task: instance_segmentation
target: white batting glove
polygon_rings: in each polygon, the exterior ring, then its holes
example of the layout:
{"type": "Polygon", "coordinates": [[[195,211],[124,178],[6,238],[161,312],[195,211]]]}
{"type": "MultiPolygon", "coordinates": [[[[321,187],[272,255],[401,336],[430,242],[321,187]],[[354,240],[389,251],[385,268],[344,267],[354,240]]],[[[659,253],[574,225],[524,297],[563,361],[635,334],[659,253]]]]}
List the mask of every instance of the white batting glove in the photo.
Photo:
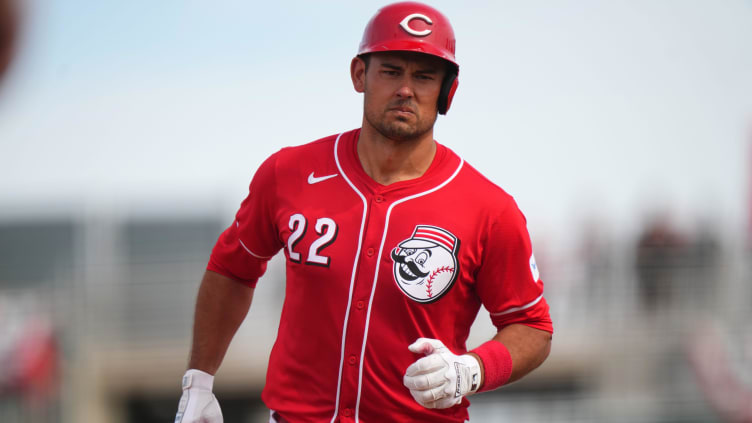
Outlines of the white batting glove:
{"type": "Polygon", "coordinates": [[[222,413],[217,400],[212,392],[214,376],[199,370],[191,369],[184,374],[182,381],[182,387],[183,391],[174,423],[223,423],[222,413]]]}
{"type": "Polygon", "coordinates": [[[460,403],[463,397],[478,390],[480,382],[480,364],[476,358],[470,355],[454,355],[440,340],[425,338],[420,338],[407,348],[414,353],[424,353],[427,357],[420,358],[408,367],[403,379],[403,383],[410,391],[412,396],[418,403],[427,408],[447,408],[460,403]]]}

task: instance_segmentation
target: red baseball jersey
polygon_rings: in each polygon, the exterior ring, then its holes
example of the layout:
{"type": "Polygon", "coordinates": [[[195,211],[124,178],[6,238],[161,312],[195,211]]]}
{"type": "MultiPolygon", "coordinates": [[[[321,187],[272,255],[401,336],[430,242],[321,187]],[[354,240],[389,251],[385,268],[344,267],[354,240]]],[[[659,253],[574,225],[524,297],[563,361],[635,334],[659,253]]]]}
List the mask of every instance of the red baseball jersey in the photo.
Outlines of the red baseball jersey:
{"type": "Polygon", "coordinates": [[[277,338],[272,350],[262,400],[289,422],[465,422],[469,401],[445,410],[431,410],[418,405],[402,382],[405,369],[420,357],[406,348],[419,337],[439,339],[456,354],[465,353],[468,334],[481,305],[489,310],[492,321],[499,329],[514,322],[551,332],[552,327],[525,220],[512,198],[447,148],[437,143],[435,159],[422,177],[385,186],[373,181],[362,169],[356,151],[359,129],[300,146],[285,148],[269,157],[259,168],[232,225],[220,237],[212,253],[208,269],[253,286],[265,270],[266,262],[282,248],[286,257],[286,294],[277,338]]]}

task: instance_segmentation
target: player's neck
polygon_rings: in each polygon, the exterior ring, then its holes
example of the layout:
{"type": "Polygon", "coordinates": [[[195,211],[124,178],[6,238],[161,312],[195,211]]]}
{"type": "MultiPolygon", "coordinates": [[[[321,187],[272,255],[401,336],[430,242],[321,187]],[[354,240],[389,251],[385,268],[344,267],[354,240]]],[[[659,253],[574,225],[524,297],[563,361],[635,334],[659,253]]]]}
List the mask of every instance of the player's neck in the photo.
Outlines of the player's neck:
{"type": "Polygon", "coordinates": [[[361,165],[366,173],[375,181],[383,185],[387,185],[397,182],[419,178],[429,169],[436,152],[436,145],[431,131],[418,139],[406,141],[397,141],[384,137],[376,131],[365,126],[361,130],[357,146],[357,151],[361,165]]]}

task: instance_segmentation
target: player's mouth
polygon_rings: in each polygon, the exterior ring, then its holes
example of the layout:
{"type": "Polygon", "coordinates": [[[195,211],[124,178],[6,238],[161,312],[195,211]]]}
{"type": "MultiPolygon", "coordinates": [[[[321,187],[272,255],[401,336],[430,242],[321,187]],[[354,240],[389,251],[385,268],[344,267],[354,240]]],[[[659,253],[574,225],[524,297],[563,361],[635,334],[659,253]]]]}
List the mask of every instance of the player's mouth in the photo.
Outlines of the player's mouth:
{"type": "Polygon", "coordinates": [[[400,102],[391,107],[387,110],[394,112],[399,115],[403,115],[405,116],[412,115],[416,115],[416,109],[407,102],[400,102]]]}

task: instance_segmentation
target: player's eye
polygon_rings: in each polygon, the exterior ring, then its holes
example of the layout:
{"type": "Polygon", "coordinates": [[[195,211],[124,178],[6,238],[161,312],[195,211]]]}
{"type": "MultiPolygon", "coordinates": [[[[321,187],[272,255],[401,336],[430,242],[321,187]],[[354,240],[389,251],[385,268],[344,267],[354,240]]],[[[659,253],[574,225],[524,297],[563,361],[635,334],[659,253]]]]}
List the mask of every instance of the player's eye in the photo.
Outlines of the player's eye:
{"type": "Polygon", "coordinates": [[[417,263],[420,265],[422,265],[426,262],[428,258],[428,254],[425,252],[421,252],[423,253],[419,254],[415,261],[417,263]]]}
{"type": "Polygon", "coordinates": [[[415,250],[413,249],[405,249],[404,251],[405,255],[409,256],[410,255],[414,254],[415,252],[415,250]]]}

